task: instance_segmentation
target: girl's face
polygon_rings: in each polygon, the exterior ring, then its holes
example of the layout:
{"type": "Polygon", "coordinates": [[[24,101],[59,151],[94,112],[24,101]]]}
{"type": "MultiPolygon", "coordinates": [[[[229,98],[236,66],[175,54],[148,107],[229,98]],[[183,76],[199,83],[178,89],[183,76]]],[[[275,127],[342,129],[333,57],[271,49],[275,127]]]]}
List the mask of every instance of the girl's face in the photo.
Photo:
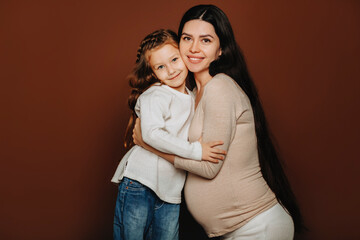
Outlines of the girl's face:
{"type": "Polygon", "coordinates": [[[154,73],[161,82],[169,86],[174,89],[185,93],[185,82],[188,72],[188,70],[185,65],[180,55],[179,49],[175,47],[171,44],[166,44],[157,48],[149,51],[149,62],[152,69],[154,73]]]}
{"type": "Polygon", "coordinates": [[[181,56],[189,70],[195,74],[200,73],[206,71],[208,72],[210,63],[216,59],[221,55],[220,42],[219,38],[215,32],[213,25],[205,21],[199,20],[191,20],[186,22],[183,29],[180,41],[180,50],[181,56]]]}

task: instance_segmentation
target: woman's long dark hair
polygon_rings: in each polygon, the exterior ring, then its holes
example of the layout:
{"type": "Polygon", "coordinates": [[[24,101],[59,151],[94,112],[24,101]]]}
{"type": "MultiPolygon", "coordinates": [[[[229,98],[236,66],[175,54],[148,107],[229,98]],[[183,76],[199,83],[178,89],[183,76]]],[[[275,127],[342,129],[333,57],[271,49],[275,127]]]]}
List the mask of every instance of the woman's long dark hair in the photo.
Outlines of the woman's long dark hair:
{"type": "MultiPolygon", "coordinates": [[[[303,229],[303,221],[302,216],[289,182],[286,176],[274,145],[272,141],[263,109],[255,86],[248,71],[244,57],[235,39],[231,25],[227,17],[223,11],[214,5],[198,5],[189,9],[184,15],[180,23],[178,31],[178,35],[181,39],[183,28],[186,22],[197,19],[205,21],[213,25],[216,33],[220,40],[220,46],[222,53],[219,58],[214,61],[210,64],[209,72],[212,77],[218,73],[224,73],[232,77],[248,96],[253,110],[257,140],[257,145],[260,165],[262,174],[267,183],[281,205],[289,212],[293,219],[295,227],[295,232],[301,232],[303,229]]],[[[189,83],[191,89],[196,85],[193,74],[189,72],[189,83]]]]}

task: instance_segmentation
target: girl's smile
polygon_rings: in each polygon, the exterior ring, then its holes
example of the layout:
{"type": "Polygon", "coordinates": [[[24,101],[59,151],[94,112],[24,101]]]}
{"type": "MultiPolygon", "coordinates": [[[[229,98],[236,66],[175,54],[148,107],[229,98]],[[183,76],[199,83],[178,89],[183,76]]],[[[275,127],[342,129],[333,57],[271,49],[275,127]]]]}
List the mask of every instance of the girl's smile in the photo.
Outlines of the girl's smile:
{"type": "Polygon", "coordinates": [[[180,55],[178,48],[171,44],[166,44],[158,48],[151,50],[148,54],[149,62],[154,73],[159,80],[163,83],[174,89],[179,91],[185,93],[185,82],[188,72],[188,71],[180,55]]]}

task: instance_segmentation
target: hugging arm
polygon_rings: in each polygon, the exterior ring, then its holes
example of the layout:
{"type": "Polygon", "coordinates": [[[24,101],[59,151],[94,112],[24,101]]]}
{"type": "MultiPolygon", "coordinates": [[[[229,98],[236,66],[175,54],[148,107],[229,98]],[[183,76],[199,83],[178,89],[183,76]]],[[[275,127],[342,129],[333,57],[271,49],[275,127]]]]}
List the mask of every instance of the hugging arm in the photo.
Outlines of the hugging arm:
{"type": "Polygon", "coordinates": [[[162,152],[174,154],[185,158],[189,158],[197,160],[201,160],[202,156],[202,147],[199,141],[191,143],[186,140],[173,135],[166,129],[165,119],[170,117],[170,107],[172,103],[172,96],[158,89],[151,93],[141,96],[138,100],[137,106],[140,111],[142,138],[145,143],[162,152]]]}
{"type": "MultiPolygon", "coordinates": [[[[133,137],[134,143],[159,156],[173,164],[175,159],[176,155],[171,154],[162,152],[144,142],[142,136],[140,122],[140,118],[136,118],[136,123],[133,130],[133,137]]],[[[212,162],[217,163],[219,159],[223,160],[224,158],[225,151],[222,150],[214,147],[224,144],[220,141],[213,141],[215,142],[203,143],[202,144],[202,152],[203,160],[212,162]]]]}
{"type": "MultiPolygon", "coordinates": [[[[227,152],[235,133],[236,125],[236,113],[235,102],[232,96],[228,94],[228,85],[221,82],[223,81],[217,81],[206,87],[206,95],[205,92],[202,101],[204,113],[203,131],[203,141],[222,140],[224,144],[218,147],[227,152]]],[[[176,168],[180,168],[197,175],[210,179],[214,178],[218,173],[222,167],[223,161],[221,161],[217,164],[205,161],[196,161],[179,157],[175,157],[174,164],[176,168]]]]}

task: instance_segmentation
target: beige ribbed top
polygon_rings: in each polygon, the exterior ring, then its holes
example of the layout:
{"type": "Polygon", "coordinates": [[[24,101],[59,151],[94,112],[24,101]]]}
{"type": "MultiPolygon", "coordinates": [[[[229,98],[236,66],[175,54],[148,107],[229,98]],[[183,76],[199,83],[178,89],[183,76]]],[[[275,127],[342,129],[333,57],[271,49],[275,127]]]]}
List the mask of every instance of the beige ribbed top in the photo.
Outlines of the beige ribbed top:
{"type": "Polygon", "coordinates": [[[259,165],[257,149],[257,143],[254,125],[254,120],[250,101],[241,88],[228,76],[224,74],[218,74],[205,85],[203,95],[197,106],[189,131],[189,141],[197,141],[202,134],[203,142],[222,140],[225,144],[220,147],[227,151],[226,159],[217,164],[204,161],[197,161],[175,157],[175,167],[183,169],[189,172],[185,186],[185,198],[189,210],[196,220],[203,226],[209,237],[220,236],[237,229],[245,224],[255,216],[273,206],[277,203],[275,196],[266,183],[262,176],[259,165]]]}

